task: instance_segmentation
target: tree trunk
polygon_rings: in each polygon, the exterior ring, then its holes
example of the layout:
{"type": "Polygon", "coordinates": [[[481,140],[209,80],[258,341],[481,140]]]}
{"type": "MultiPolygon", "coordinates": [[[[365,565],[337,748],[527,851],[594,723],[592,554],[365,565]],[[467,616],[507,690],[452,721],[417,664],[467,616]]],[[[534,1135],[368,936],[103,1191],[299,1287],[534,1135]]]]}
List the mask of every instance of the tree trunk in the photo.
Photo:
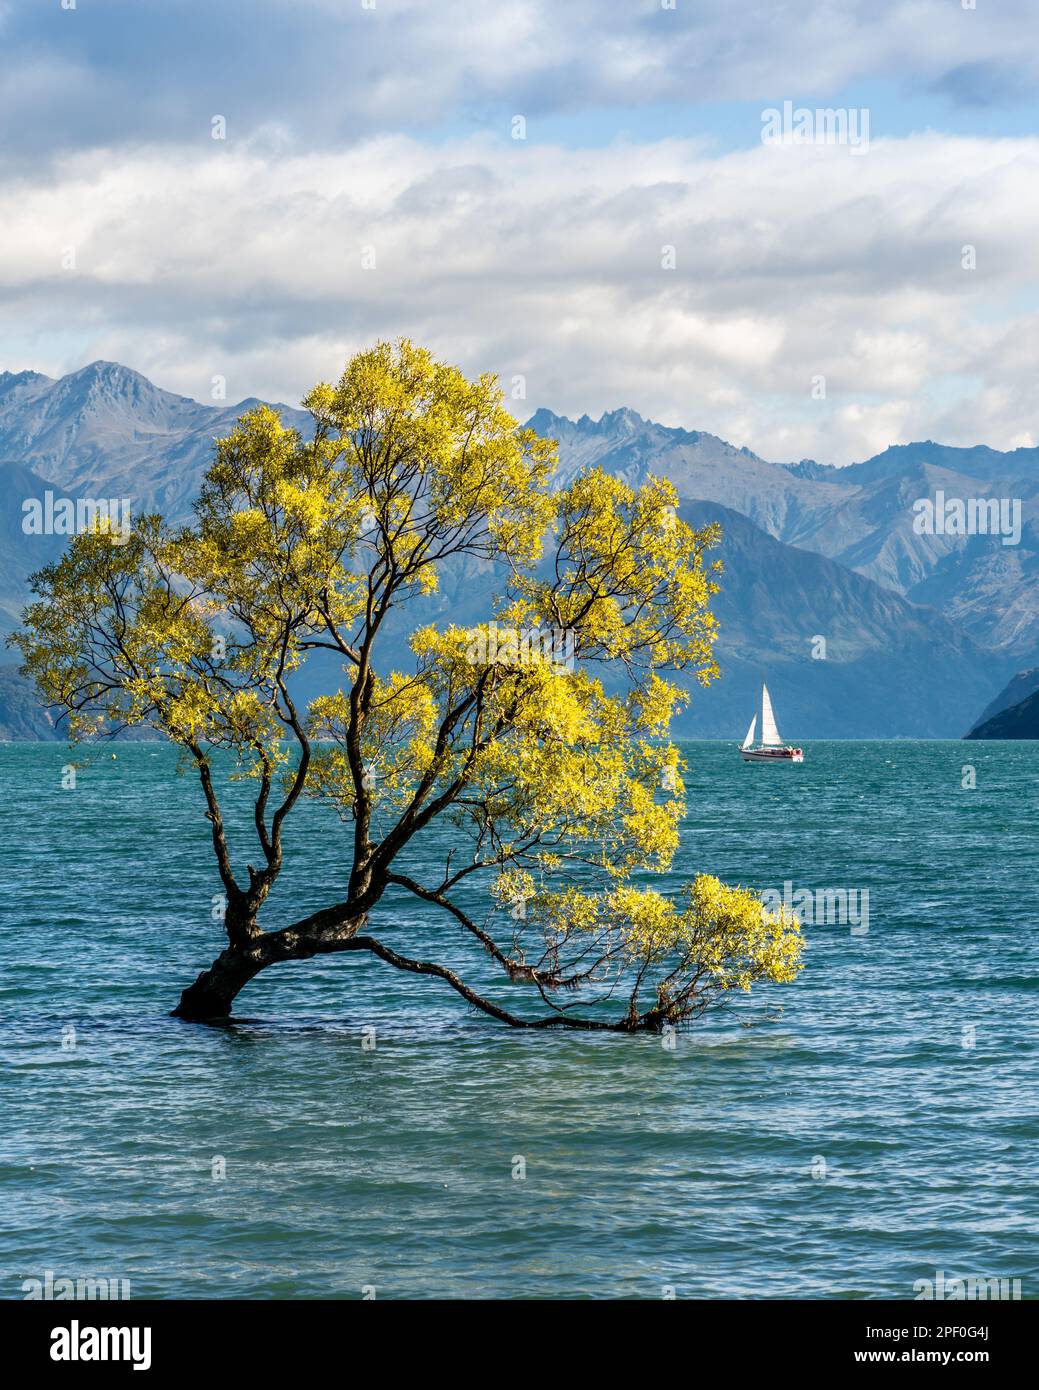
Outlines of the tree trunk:
{"type": "Polygon", "coordinates": [[[262,970],[279,961],[310,958],[315,955],[354,949],[353,939],[367,918],[362,917],[328,926],[313,926],[314,919],[308,919],[307,923],[273,932],[260,932],[226,948],[206,970],[184,991],[172,1016],[194,1021],[217,1021],[230,1018],[232,1002],[244,986],[262,970]]]}
{"type": "Polygon", "coordinates": [[[245,949],[229,947],[221,953],[210,968],[202,972],[193,983],[184,990],[173,1016],[196,1021],[218,1020],[230,1017],[232,1002],[243,987],[268,963],[254,947],[245,949]]]}

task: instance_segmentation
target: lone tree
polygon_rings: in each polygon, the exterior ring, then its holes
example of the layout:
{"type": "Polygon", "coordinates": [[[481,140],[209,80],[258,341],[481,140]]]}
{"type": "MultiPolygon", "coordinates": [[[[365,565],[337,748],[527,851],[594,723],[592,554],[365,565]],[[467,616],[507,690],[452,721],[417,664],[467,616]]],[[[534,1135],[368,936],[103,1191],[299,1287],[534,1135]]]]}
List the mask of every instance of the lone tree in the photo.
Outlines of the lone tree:
{"type": "Polygon", "coordinates": [[[173,527],[154,515],[136,519],[128,539],[99,527],[74,539],[63,559],[32,576],[36,595],[14,640],[44,697],[67,717],[73,739],[102,739],[133,725],[152,726],[183,748],[198,774],[226,902],[226,947],[183,993],[175,1014],[192,1021],[226,1019],[241,988],[269,965],[331,952],[367,952],[396,968],[442,979],[474,1007],[511,1026],[653,1031],[698,1015],[717,993],[762,979],[791,981],[801,967],[797,920],[765,911],[757,896],[704,875],[669,895],[645,885],[646,875],[670,869],[685,808],[679,754],[666,735],[682,693],[659,673],[685,667],[704,685],[716,676],[709,551],[719,538],[716,526],[695,532],[678,519],[671,484],[656,479],[635,490],[596,469],[553,491],[554,444],[516,426],[492,375],[471,380],[404,340],[355,355],[336,386],[319,384],[303,402],[315,420],[311,439],[285,426],[272,408],[252,409],[218,445],[189,526],[173,527]],[[261,911],[282,869],[284,822],[304,796],[330,802],[349,825],[339,900],[276,930],[261,926],[261,911]],[[485,997],[445,965],[405,955],[391,916],[383,940],[367,928],[389,887],[413,894],[539,1001],[535,1017],[485,997]],[[433,592],[451,556],[486,564],[489,620],[475,628],[423,626],[412,634],[410,670],[379,670],[388,614],[433,592]],[[233,863],[218,791],[225,762],[252,788],[258,867],[233,863]],[[297,709],[291,675],[315,649],[335,652],[348,678],[342,690],[297,709]],[[407,872],[416,843],[451,846],[430,882],[407,872]],[[470,903],[479,884],[487,912],[470,903]]]}

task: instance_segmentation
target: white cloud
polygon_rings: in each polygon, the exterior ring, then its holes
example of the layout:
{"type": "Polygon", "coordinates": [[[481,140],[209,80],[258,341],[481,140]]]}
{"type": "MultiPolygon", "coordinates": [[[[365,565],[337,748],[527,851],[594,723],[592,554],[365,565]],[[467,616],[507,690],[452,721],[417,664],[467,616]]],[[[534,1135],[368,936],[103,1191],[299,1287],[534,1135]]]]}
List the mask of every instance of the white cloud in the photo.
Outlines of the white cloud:
{"type": "Polygon", "coordinates": [[[502,130],[511,113],[524,113],[534,121],[559,114],[598,112],[607,126],[610,112],[662,105],[694,111],[704,103],[826,99],[847,85],[884,82],[912,97],[974,109],[1031,101],[1039,68],[1039,14],[1032,0],[984,0],[968,12],[954,0],[829,0],[824,6],[779,4],[772,0],[682,0],[666,11],[657,0],[605,4],[600,0],[380,0],[370,9],[355,0],[201,0],[129,6],[116,0],[90,0],[69,12],[45,5],[0,6],[5,58],[0,70],[0,123],[17,137],[5,142],[2,158],[10,163],[76,147],[206,141],[212,114],[224,114],[236,140],[276,127],[300,149],[335,148],[388,130],[422,132],[462,124],[502,130]]]}
{"type": "Polygon", "coordinates": [[[923,437],[1007,447],[1034,430],[1034,374],[1039,321],[1025,300],[1039,228],[1039,139],[972,140],[931,135],[874,142],[866,156],[838,148],[763,148],[714,156],[697,142],[671,140],[575,150],[476,136],[435,145],[400,136],[375,137],[338,152],[292,153],[261,140],[198,148],[162,145],[68,155],[49,172],[0,180],[0,223],[5,228],[0,290],[10,328],[0,343],[4,367],[62,371],[99,356],[124,361],[169,388],[207,400],[212,375],[226,375],[230,399],[252,394],[294,400],[318,378],[336,375],[347,353],[379,336],[412,335],[472,371],[488,368],[528,381],[520,416],[540,404],[577,415],[627,405],[668,423],[709,430],[771,457],[850,462],[890,443],[923,437]],[[977,270],[960,268],[965,243],[977,246],[977,270]],[[826,400],[811,399],[812,378],[826,377],[826,400]],[[677,269],[660,266],[666,244],[676,247],[677,269]],[[375,247],[376,269],[361,266],[365,246],[375,247]],[[75,247],[76,270],[62,270],[62,254],[75,247]]]}

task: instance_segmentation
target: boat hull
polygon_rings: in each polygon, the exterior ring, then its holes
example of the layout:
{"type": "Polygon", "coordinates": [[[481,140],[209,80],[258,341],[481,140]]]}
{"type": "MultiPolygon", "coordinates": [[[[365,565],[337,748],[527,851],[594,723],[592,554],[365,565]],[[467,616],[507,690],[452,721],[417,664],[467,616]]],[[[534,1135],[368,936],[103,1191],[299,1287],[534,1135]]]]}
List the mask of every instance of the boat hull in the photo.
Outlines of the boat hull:
{"type": "Polygon", "coordinates": [[[804,759],[803,749],[794,747],[778,747],[780,748],[740,749],[742,759],[746,762],[760,762],[767,763],[782,762],[801,763],[804,759]]]}

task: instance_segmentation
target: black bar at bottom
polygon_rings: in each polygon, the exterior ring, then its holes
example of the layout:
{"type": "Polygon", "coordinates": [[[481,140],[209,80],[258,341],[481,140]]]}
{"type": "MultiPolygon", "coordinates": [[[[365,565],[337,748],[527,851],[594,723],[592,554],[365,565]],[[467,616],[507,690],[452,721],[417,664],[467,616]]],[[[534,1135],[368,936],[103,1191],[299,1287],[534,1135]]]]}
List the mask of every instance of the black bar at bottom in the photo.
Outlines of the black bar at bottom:
{"type": "Polygon", "coordinates": [[[339,1302],[140,1301],[112,1302],[0,1302],[0,1330],[7,1361],[23,1372],[48,1371],[47,1384],[90,1374],[205,1378],[258,1373],[266,1380],[278,1370],[329,1364],[347,1374],[364,1366],[388,1372],[414,1355],[428,1365],[463,1369],[477,1350],[485,1372],[493,1375],[488,1355],[497,1346],[509,1375],[565,1363],[577,1354],[584,1374],[591,1359],[606,1358],[614,1375],[628,1355],[647,1371],[659,1355],[676,1363],[657,1367],[667,1379],[698,1363],[706,1350],[732,1367],[789,1374],[801,1369],[883,1369],[892,1365],[978,1366],[1006,1370],[1027,1358],[1026,1307],[1021,1302],[694,1301],[618,1303],[505,1301],[380,1303],[359,1307],[339,1302]],[[661,1333],[686,1340],[657,1343],[661,1333]],[[400,1334],[412,1331],[424,1340],[412,1342],[400,1334]]]}

